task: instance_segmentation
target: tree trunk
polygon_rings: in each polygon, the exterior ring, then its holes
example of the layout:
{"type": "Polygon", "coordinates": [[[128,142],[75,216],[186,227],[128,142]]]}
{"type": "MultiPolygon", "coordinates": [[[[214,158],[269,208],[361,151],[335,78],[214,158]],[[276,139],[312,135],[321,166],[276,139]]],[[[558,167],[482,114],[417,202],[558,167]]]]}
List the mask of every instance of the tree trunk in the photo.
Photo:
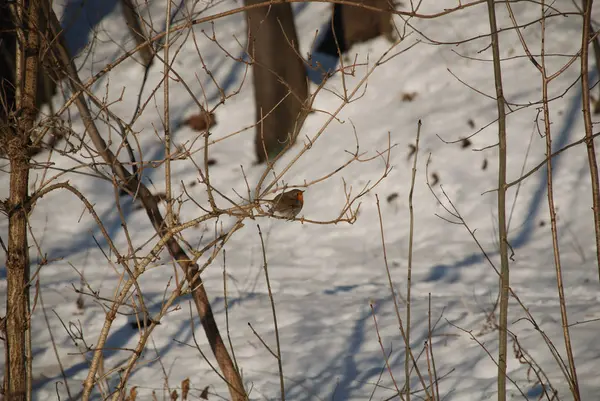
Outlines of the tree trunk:
{"type": "MultiPolygon", "coordinates": [[[[128,27],[135,40],[136,46],[144,44],[147,40],[146,34],[141,22],[141,19],[133,0],[121,0],[122,10],[128,27]]],[[[151,63],[153,56],[152,50],[149,44],[145,44],[139,52],[143,64],[146,66],[151,63]]]]}
{"type": "Polygon", "coordinates": [[[12,9],[17,33],[17,42],[15,62],[15,92],[16,118],[2,132],[2,143],[10,162],[10,194],[6,208],[9,218],[8,254],[7,259],[6,354],[5,391],[8,401],[30,399],[27,366],[28,368],[26,332],[29,328],[29,265],[27,235],[27,221],[28,211],[25,206],[28,196],[29,156],[30,132],[33,126],[37,112],[36,103],[39,54],[39,1],[20,0],[12,9]]]}
{"type": "Polygon", "coordinates": [[[347,4],[337,4],[333,5],[334,11],[342,14],[344,42],[348,49],[355,44],[365,42],[381,35],[385,36],[390,41],[394,41],[394,29],[392,21],[392,16],[390,12],[395,7],[387,0],[375,0],[369,3],[361,0],[348,0],[361,5],[363,4],[383,10],[381,11],[376,11],[363,8],[358,6],[354,6],[347,4]]]}
{"type": "MultiPolygon", "coordinates": [[[[246,10],[249,34],[248,52],[253,63],[253,79],[255,96],[256,118],[255,150],[259,163],[273,159],[294,142],[307,114],[305,104],[308,97],[308,88],[306,72],[303,60],[299,55],[298,41],[290,3],[284,3],[246,10]]],[[[260,4],[265,0],[245,0],[246,5],[260,4]]]]}
{"type": "MultiPolygon", "coordinates": [[[[15,122],[8,119],[14,119],[14,115],[17,108],[16,99],[17,75],[17,32],[16,17],[13,17],[13,11],[16,12],[16,7],[0,0],[0,120],[3,124],[15,126],[15,122]]],[[[36,115],[43,104],[51,104],[52,97],[56,94],[58,81],[62,75],[52,63],[45,63],[40,59],[38,63],[36,105],[35,109],[36,115]]],[[[45,37],[47,30],[47,22],[41,14],[36,29],[41,37],[45,37]]],[[[51,42],[55,46],[57,45],[50,40],[40,41],[40,54],[47,54],[46,49],[51,42]]],[[[30,155],[34,155],[40,152],[43,148],[39,142],[35,148],[30,148],[30,155]]],[[[6,142],[0,148],[0,154],[6,155],[6,142]]],[[[57,141],[53,138],[50,143],[57,141]]],[[[23,83],[21,75],[21,87],[23,83]]]]}
{"type": "MultiPolygon", "coordinates": [[[[4,121],[9,113],[14,111],[16,106],[15,101],[16,60],[15,59],[17,41],[15,31],[15,20],[11,17],[10,5],[6,4],[0,4],[0,111],[0,116],[4,121]]],[[[52,98],[56,93],[56,82],[60,77],[57,71],[53,71],[50,64],[46,65],[41,65],[38,71],[36,104],[38,109],[44,104],[50,102],[52,98]]],[[[45,33],[47,24],[42,16],[40,15],[39,30],[45,33]]]]}

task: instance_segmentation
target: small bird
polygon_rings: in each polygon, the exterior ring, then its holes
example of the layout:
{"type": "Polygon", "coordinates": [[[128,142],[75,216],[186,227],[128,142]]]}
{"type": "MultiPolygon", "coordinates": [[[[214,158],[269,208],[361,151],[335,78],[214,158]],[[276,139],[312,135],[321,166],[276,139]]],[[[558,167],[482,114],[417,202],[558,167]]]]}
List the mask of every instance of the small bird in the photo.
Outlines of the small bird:
{"type": "Polygon", "coordinates": [[[267,201],[272,204],[269,212],[275,214],[291,219],[297,216],[302,209],[303,205],[303,191],[298,189],[295,189],[279,194],[272,200],[267,201]]]}

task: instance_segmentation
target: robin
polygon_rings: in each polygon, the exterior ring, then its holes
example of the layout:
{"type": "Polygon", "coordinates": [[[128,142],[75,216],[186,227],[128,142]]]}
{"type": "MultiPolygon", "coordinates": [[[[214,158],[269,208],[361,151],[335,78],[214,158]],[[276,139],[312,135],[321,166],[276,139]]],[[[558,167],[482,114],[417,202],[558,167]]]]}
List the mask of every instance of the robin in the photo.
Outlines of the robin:
{"type": "Polygon", "coordinates": [[[302,209],[303,205],[303,191],[298,189],[295,189],[282,193],[277,196],[272,200],[267,201],[272,204],[269,212],[291,219],[297,216],[302,209]]]}

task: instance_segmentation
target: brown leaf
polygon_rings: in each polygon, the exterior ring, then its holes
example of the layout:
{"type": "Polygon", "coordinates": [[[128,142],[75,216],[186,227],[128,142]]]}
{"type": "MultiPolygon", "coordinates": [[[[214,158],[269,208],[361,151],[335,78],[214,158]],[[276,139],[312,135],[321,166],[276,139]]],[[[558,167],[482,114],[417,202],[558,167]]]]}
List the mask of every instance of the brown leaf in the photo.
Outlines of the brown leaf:
{"type": "Polygon", "coordinates": [[[200,398],[207,400],[208,400],[208,394],[209,386],[206,386],[200,395],[200,398]]]}
{"type": "Polygon", "coordinates": [[[182,394],[182,400],[185,401],[187,400],[188,395],[190,387],[190,380],[188,377],[181,382],[182,394]]]}
{"type": "Polygon", "coordinates": [[[212,127],[216,124],[216,118],[214,114],[206,111],[201,111],[200,113],[192,115],[185,120],[183,124],[198,132],[202,132],[212,127]]]}
{"type": "Polygon", "coordinates": [[[398,199],[398,193],[395,192],[387,196],[387,202],[390,203],[396,199],[397,197],[398,199]]]}
{"type": "Polygon", "coordinates": [[[412,102],[415,98],[417,96],[417,92],[406,92],[401,95],[402,102],[412,102]]]}
{"type": "Polygon", "coordinates": [[[136,401],[137,393],[137,386],[133,386],[135,387],[131,388],[130,393],[127,399],[129,401],[136,401]]]}
{"type": "Polygon", "coordinates": [[[461,147],[464,149],[470,147],[472,145],[471,141],[467,138],[463,138],[461,141],[461,147]]]}

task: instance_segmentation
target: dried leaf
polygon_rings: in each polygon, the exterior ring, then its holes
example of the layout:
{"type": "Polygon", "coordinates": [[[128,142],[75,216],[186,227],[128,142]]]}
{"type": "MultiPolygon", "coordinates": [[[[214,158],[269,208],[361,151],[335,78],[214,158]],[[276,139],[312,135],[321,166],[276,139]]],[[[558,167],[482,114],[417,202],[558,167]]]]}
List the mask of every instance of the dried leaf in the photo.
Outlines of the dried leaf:
{"type": "Polygon", "coordinates": [[[187,400],[188,395],[190,387],[190,380],[188,377],[181,382],[182,394],[182,400],[185,401],[187,400]]]}
{"type": "Polygon", "coordinates": [[[212,127],[216,124],[216,118],[214,114],[206,111],[202,111],[198,114],[195,114],[187,118],[183,123],[185,125],[198,132],[203,132],[212,127]]]}
{"type": "Polygon", "coordinates": [[[137,386],[133,386],[135,387],[131,388],[129,396],[127,397],[127,401],[136,401],[137,393],[137,386]]]}
{"type": "Polygon", "coordinates": [[[415,98],[417,96],[417,92],[406,92],[401,95],[402,102],[412,102],[415,98]]]}

